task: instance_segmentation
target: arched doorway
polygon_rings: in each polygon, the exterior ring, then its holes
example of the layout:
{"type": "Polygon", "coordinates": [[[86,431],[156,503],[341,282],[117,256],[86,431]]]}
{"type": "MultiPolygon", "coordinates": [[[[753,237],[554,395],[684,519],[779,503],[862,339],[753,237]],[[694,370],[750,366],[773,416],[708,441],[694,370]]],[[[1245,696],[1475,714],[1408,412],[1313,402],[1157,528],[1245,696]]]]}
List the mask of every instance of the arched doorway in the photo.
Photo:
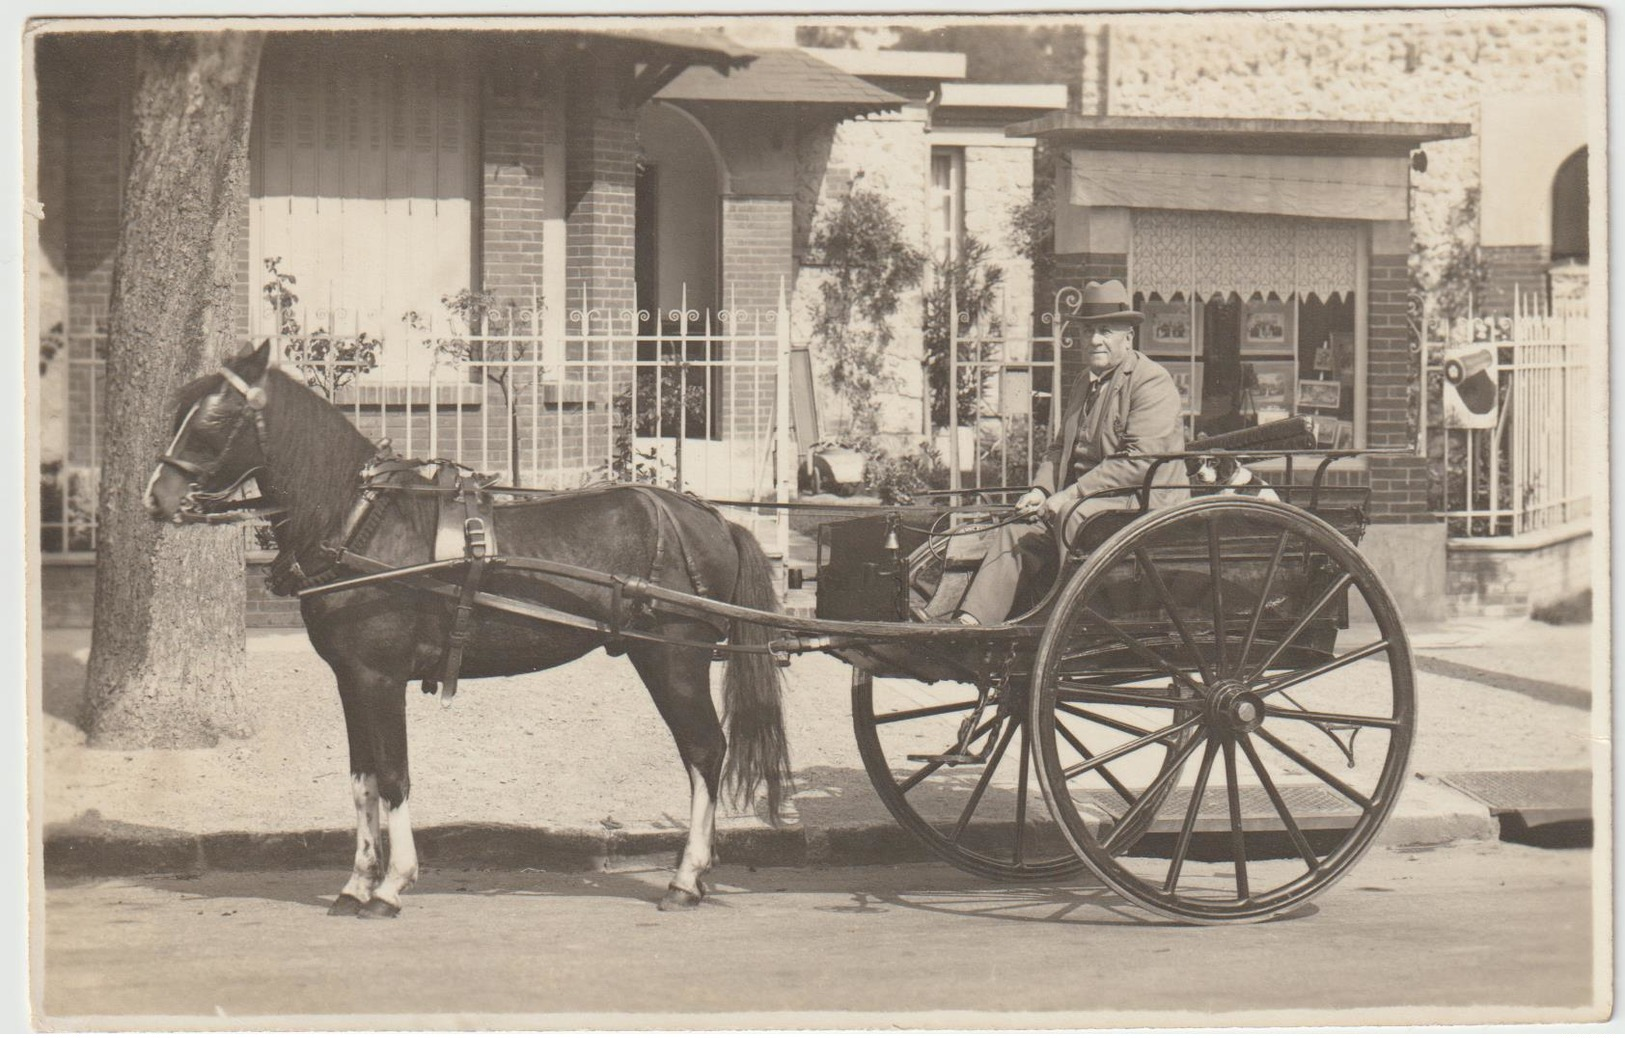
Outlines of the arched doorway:
{"type": "Polygon", "coordinates": [[[1590,218],[1587,168],[1589,147],[1581,147],[1564,161],[1554,176],[1551,199],[1551,258],[1554,263],[1567,260],[1587,263],[1589,256],[1589,222],[1590,218]]]}
{"type": "Polygon", "coordinates": [[[721,303],[719,288],[720,202],[726,172],[714,142],[696,119],[676,106],[658,101],[642,107],[637,120],[639,155],[636,188],[636,242],[635,271],[640,306],[651,311],[656,307],[666,318],[660,325],[673,324],[668,315],[680,311],[686,298],[687,309],[704,317],[721,303]]]}

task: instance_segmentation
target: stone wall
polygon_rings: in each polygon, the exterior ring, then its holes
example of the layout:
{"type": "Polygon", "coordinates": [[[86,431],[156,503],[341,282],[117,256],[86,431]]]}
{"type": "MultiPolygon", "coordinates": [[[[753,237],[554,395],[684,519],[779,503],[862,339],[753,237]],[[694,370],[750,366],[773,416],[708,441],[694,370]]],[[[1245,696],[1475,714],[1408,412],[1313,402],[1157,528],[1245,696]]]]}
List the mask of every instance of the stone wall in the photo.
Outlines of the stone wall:
{"type": "Polygon", "coordinates": [[[1492,541],[1451,541],[1446,578],[1449,614],[1453,616],[1527,616],[1531,610],[1558,603],[1592,586],[1591,539],[1588,531],[1580,531],[1578,535],[1531,547],[1507,547],[1492,541]]]}

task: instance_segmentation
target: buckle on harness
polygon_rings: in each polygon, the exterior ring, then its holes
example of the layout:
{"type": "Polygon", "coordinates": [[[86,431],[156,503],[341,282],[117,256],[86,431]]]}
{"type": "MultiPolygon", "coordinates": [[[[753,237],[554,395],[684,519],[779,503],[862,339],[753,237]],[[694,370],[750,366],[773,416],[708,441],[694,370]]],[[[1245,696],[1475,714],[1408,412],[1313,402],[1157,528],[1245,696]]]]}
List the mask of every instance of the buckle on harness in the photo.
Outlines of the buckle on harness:
{"type": "Polygon", "coordinates": [[[485,556],[487,549],[487,538],[486,527],[483,519],[476,517],[471,517],[465,520],[463,529],[465,545],[465,556],[472,558],[485,556]]]}

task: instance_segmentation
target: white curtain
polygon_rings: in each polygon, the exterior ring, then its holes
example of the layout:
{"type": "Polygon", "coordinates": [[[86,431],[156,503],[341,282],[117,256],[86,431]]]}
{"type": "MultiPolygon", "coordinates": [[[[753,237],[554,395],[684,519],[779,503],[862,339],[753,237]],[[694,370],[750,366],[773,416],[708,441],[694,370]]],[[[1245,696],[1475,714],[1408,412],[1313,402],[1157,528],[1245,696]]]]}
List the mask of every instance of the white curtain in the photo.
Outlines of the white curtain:
{"type": "Polygon", "coordinates": [[[1274,293],[1283,299],[1293,294],[1325,300],[1355,290],[1360,227],[1353,222],[1242,214],[1164,210],[1134,210],[1132,220],[1131,282],[1133,290],[1168,298],[1177,293],[1205,297],[1235,293],[1243,298],[1274,293]]]}

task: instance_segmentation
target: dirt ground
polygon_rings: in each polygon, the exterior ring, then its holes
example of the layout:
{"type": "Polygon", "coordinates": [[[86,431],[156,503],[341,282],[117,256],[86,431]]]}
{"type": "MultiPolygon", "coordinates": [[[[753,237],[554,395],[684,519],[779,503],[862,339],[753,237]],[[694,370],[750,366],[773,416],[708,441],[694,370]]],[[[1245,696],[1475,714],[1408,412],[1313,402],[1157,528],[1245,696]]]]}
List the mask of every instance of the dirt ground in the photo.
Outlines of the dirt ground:
{"type": "MultiPolygon", "coordinates": [[[[530,676],[465,682],[452,707],[443,710],[437,697],[408,692],[414,823],[423,826],[473,821],[570,828],[682,829],[687,825],[688,786],[673,743],[630,664],[596,653],[557,670],[530,676]]],[[[88,631],[47,631],[44,648],[42,819],[47,826],[86,818],[188,833],[346,828],[353,824],[343,722],[333,678],[300,631],[256,632],[249,637],[257,733],[207,750],[91,750],[76,723],[89,644],[88,631]]],[[[1424,673],[1419,676],[1419,727],[1411,765],[1414,772],[1585,767],[1592,763],[1591,713],[1486,685],[1424,673]]],[[[862,768],[851,730],[848,668],[833,658],[807,655],[784,672],[789,740],[800,792],[795,804],[824,822],[884,816],[862,768]]],[[[1500,658],[1510,661],[1508,646],[1520,638],[1544,645],[1553,659],[1584,656],[1590,630],[1536,625],[1488,632],[1500,658]]],[[[751,815],[727,815],[722,825],[759,825],[751,815]]]]}

